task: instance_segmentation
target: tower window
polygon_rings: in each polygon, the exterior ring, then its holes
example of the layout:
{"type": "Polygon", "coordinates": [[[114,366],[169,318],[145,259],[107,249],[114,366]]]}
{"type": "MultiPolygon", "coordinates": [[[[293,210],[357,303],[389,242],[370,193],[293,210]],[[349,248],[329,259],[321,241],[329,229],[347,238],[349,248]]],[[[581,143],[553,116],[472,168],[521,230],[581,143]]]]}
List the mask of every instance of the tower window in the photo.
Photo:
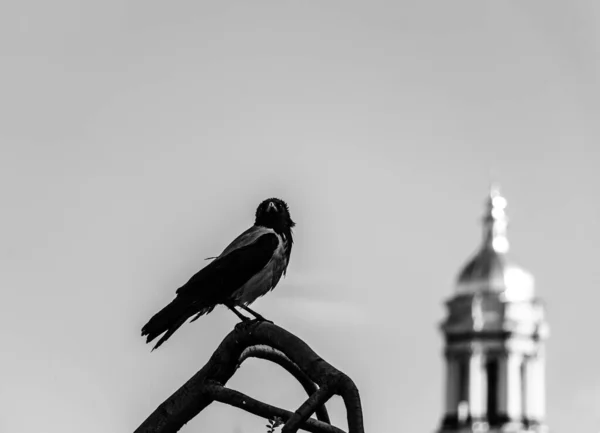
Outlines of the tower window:
{"type": "Polygon", "coordinates": [[[525,423],[528,423],[528,413],[530,409],[528,406],[529,404],[529,395],[530,390],[528,389],[527,362],[527,358],[520,364],[521,384],[521,397],[522,395],[521,404],[522,416],[525,423]]]}
{"type": "Polygon", "coordinates": [[[465,359],[460,359],[458,362],[458,376],[459,380],[458,385],[458,402],[468,401],[469,378],[469,374],[468,361],[465,359]]]}
{"type": "Polygon", "coordinates": [[[486,368],[488,384],[487,389],[487,415],[490,420],[497,418],[498,414],[498,374],[499,364],[497,359],[490,359],[486,364],[486,368]]]}

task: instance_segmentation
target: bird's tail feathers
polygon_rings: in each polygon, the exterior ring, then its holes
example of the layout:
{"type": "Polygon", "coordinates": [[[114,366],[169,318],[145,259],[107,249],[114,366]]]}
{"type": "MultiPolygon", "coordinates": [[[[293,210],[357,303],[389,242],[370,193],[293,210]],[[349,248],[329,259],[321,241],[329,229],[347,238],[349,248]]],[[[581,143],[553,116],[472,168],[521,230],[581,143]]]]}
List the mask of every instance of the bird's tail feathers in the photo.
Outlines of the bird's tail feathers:
{"type": "Polygon", "coordinates": [[[146,343],[149,343],[164,333],[164,334],[156,344],[152,350],[156,349],[160,346],[180,327],[185,323],[188,318],[195,314],[193,321],[197,320],[200,316],[206,314],[214,309],[214,305],[208,307],[194,306],[176,297],[173,301],[153,316],[142,329],[141,336],[147,336],[146,343]]]}
{"type": "Polygon", "coordinates": [[[207,307],[200,310],[192,320],[190,320],[190,324],[191,323],[195,321],[200,317],[211,312],[215,307],[216,306],[209,306],[211,307],[207,307]]]}
{"type": "Polygon", "coordinates": [[[179,320],[170,326],[167,330],[155,345],[152,349],[152,351],[156,350],[159,347],[167,340],[168,340],[173,333],[181,326],[184,324],[187,319],[187,317],[183,317],[185,318],[179,320]]]}
{"type": "Polygon", "coordinates": [[[176,297],[174,300],[154,315],[142,329],[141,334],[143,336],[147,336],[146,343],[149,343],[162,334],[166,332],[166,333],[156,345],[153,350],[158,347],[171,336],[173,332],[181,326],[189,316],[188,310],[188,306],[176,297]]]}

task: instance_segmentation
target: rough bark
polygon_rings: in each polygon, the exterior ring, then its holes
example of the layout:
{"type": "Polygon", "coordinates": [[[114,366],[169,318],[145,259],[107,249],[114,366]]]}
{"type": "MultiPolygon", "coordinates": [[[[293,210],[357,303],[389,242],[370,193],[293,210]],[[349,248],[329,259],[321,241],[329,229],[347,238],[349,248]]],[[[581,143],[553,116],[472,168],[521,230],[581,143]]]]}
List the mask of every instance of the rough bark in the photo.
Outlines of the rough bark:
{"type": "Polygon", "coordinates": [[[158,407],[138,428],[134,433],[174,433],[215,400],[235,406],[266,418],[278,416],[285,420],[284,431],[288,433],[296,432],[299,428],[316,433],[339,433],[342,431],[328,424],[329,418],[323,404],[332,396],[336,394],[342,397],[346,406],[349,433],[364,433],[361,403],[358,391],[352,380],[346,375],[333,367],[321,358],[302,340],[285,330],[269,322],[250,321],[240,323],[225,338],[202,369],[158,407]],[[258,357],[278,363],[295,377],[309,394],[309,398],[293,413],[266,404],[224,387],[241,363],[249,357],[258,357]],[[316,412],[319,420],[310,419],[311,415],[316,412]]]}

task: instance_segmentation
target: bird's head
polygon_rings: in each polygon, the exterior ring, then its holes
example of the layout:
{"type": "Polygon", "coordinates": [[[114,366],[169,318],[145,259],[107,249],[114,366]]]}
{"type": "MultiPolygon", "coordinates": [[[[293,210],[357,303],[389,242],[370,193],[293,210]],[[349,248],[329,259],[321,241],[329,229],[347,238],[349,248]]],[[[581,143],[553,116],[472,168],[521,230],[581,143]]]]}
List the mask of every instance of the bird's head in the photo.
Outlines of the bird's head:
{"type": "Polygon", "coordinates": [[[257,225],[270,228],[280,233],[288,233],[295,224],[290,215],[288,205],[283,200],[276,198],[270,198],[263,201],[257,208],[256,213],[255,225],[257,225]]]}

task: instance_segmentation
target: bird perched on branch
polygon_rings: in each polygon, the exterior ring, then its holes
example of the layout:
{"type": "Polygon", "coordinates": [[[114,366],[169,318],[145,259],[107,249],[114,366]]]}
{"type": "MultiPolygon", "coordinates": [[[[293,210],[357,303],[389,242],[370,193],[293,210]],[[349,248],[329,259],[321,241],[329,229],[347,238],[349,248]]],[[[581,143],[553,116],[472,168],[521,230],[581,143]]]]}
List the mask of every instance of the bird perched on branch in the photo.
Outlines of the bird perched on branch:
{"type": "Polygon", "coordinates": [[[196,320],[201,316],[209,313],[219,304],[225,305],[242,320],[250,320],[235,308],[239,307],[250,313],[258,320],[267,320],[247,306],[273,289],[286,272],[293,244],[292,229],[295,225],[291,218],[287,204],[282,199],[270,198],[261,202],[256,211],[254,225],[237,237],[223,252],[176,291],[175,299],[152,317],[142,329],[142,336],[147,336],[147,344],[164,333],[152,350],[156,349],[170,337],[188,318],[195,316],[192,321],[196,320]]]}

